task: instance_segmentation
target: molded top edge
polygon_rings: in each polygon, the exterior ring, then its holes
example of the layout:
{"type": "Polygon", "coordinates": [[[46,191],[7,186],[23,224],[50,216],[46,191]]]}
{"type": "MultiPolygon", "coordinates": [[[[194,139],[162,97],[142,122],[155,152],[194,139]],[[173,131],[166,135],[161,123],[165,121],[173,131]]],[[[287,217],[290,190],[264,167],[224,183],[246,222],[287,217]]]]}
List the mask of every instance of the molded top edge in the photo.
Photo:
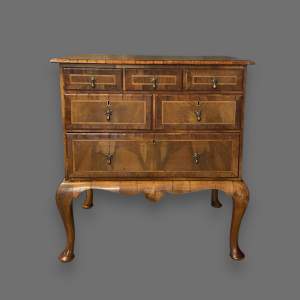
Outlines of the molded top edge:
{"type": "Polygon", "coordinates": [[[165,65],[172,64],[195,65],[211,65],[215,64],[228,65],[246,65],[255,64],[254,61],[235,58],[236,57],[220,56],[158,56],[136,55],[108,55],[86,54],[88,55],[68,56],[56,58],[51,58],[49,62],[58,63],[66,63],[109,64],[160,64],[165,65]]]}

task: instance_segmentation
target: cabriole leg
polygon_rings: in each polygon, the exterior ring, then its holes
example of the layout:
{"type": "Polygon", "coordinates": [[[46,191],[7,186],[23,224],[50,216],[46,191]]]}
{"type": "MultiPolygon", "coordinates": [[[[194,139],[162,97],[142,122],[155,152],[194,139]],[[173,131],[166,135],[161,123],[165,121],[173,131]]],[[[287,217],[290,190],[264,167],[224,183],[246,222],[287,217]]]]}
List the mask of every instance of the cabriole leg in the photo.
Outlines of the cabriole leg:
{"type": "Polygon", "coordinates": [[[67,262],[71,261],[74,257],[74,247],[75,233],[73,215],[73,210],[72,203],[75,198],[80,194],[75,192],[70,188],[64,187],[62,183],[57,191],[56,196],[56,204],[62,218],[66,233],[66,237],[67,239],[65,248],[59,256],[59,260],[62,262],[67,262]]]}
{"type": "Polygon", "coordinates": [[[82,208],[87,209],[91,208],[93,205],[93,191],[94,190],[90,189],[86,191],[86,197],[82,205],[82,208]]]}
{"type": "Polygon", "coordinates": [[[212,190],[211,191],[211,204],[213,207],[218,208],[222,207],[222,203],[219,201],[218,196],[218,190],[214,189],[212,190]]]}
{"type": "Polygon", "coordinates": [[[247,187],[244,182],[234,182],[234,188],[232,196],[233,202],[232,219],[231,223],[230,240],[230,256],[235,260],[242,260],[245,256],[239,247],[238,239],[240,226],[243,217],[248,204],[249,198],[249,192],[247,187]]]}

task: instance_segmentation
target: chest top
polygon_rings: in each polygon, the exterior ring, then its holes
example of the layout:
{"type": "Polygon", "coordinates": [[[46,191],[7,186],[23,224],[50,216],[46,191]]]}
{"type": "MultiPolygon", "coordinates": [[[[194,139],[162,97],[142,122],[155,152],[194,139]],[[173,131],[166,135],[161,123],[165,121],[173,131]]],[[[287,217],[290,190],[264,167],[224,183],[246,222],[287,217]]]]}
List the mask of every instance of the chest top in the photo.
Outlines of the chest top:
{"type": "Polygon", "coordinates": [[[56,58],[52,58],[49,62],[60,63],[73,63],[106,64],[153,64],[170,65],[174,64],[181,65],[245,65],[254,64],[254,62],[250,60],[246,60],[240,59],[234,57],[222,56],[157,56],[135,55],[108,55],[86,54],[88,55],[68,56],[56,58]]]}

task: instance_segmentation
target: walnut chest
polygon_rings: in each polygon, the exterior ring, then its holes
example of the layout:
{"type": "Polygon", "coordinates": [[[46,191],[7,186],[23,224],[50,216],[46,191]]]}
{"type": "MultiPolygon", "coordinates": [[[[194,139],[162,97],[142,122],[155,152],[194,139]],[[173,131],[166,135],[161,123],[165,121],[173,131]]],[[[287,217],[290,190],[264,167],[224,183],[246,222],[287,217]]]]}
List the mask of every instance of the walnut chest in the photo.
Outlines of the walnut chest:
{"type": "Polygon", "coordinates": [[[82,191],[87,193],[82,207],[89,208],[93,205],[93,189],[101,189],[128,194],[143,193],[150,201],[158,202],[165,193],[184,193],[210,189],[212,206],[221,207],[218,197],[218,190],[222,190],[233,198],[233,210],[230,237],[230,254],[233,259],[239,260],[245,257],[238,244],[238,235],[240,224],[248,202],[248,189],[242,178],[243,119],[245,95],[246,67],[254,62],[227,57],[183,57],[83,55],[51,59],[51,62],[59,63],[61,96],[61,108],[64,136],[65,176],[57,191],[56,201],[65,226],[67,241],[65,248],[59,257],[62,262],[68,262],[74,258],[74,227],[72,202],[82,191]]]}

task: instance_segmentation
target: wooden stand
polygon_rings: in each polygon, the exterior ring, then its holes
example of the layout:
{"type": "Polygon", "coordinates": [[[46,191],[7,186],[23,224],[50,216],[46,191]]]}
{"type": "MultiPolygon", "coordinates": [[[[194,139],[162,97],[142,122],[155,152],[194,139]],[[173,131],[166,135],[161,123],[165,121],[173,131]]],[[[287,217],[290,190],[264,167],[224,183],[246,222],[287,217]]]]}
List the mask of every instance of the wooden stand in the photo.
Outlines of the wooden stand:
{"type": "Polygon", "coordinates": [[[62,218],[66,232],[67,240],[65,248],[58,258],[63,262],[70,262],[74,257],[74,244],[75,234],[72,203],[74,199],[78,197],[80,193],[86,191],[87,195],[83,205],[84,208],[90,208],[93,204],[93,189],[100,189],[130,195],[144,193],[145,197],[151,201],[155,202],[159,202],[164,193],[172,193],[177,194],[193,192],[209,189],[212,189],[212,205],[215,207],[220,207],[220,203],[217,198],[218,189],[232,197],[233,203],[232,217],[230,235],[230,256],[235,260],[240,260],[245,257],[244,253],[239,249],[238,239],[240,224],[248,203],[249,195],[248,189],[246,185],[243,181],[193,181],[146,181],[85,181],[77,182],[63,181],[57,190],[56,199],[57,206],[62,218]]]}

